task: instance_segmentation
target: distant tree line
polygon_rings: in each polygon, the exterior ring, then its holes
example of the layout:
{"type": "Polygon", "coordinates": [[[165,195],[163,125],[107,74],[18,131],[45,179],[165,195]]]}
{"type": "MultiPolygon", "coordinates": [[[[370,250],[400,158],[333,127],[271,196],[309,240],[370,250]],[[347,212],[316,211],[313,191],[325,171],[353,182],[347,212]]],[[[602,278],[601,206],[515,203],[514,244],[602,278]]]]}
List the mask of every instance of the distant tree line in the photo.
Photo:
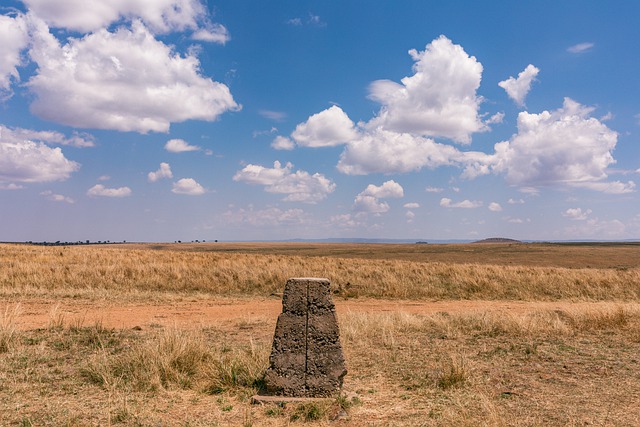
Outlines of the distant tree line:
{"type": "MultiPolygon", "coordinates": [[[[39,242],[35,241],[27,241],[23,243],[31,245],[48,246],[67,246],[90,245],[117,244],[125,244],[128,242],[126,240],[120,241],[101,240],[95,241],[86,240],[84,241],[54,241],[56,242],[43,241],[39,242]]],[[[189,242],[178,240],[174,241],[174,243],[206,243],[206,240],[193,240],[189,242]]],[[[216,242],[217,244],[218,240],[213,240],[209,242],[216,242]]]]}
{"type": "Polygon", "coordinates": [[[45,241],[40,242],[30,241],[25,242],[26,244],[46,246],[65,246],[86,245],[110,244],[123,243],[127,243],[126,239],[123,241],[113,242],[109,240],[101,241],[103,240],[94,241],[86,240],[84,241],[57,241],[53,242],[45,241]]]}

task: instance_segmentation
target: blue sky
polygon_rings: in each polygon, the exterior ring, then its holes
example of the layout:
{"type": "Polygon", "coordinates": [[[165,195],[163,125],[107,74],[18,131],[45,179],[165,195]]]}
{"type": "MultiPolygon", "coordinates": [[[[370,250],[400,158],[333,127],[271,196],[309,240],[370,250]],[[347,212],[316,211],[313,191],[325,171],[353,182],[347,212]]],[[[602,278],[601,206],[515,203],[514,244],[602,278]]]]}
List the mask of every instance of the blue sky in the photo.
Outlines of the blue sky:
{"type": "Polygon", "coordinates": [[[478,239],[497,236],[535,240],[596,239],[640,239],[640,207],[637,182],[640,178],[640,56],[633,50],[640,40],[640,3],[625,1],[484,2],[466,1],[327,1],[69,0],[3,1],[0,6],[0,241],[110,240],[114,241],[269,240],[312,238],[478,239]]]}

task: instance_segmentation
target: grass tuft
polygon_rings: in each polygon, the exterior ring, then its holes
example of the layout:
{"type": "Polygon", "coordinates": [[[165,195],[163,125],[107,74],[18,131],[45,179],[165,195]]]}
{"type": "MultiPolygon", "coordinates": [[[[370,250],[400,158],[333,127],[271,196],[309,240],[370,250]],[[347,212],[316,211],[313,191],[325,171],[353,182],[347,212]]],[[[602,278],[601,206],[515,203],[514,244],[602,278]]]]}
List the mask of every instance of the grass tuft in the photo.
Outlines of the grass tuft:
{"type": "Polygon", "coordinates": [[[458,355],[453,357],[449,357],[442,363],[442,367],[437,378],[436,384],[440,389],[445,390],[462,387],[469,381],[470,375],[469,369],[465,357],[458,355]]]}
{"type": "Polygon", "coordinates": [[[322,402],[307,402],[296,405],[294,410],[290,417],[290,421],[296,421],[300,420],[305,422],[318,421],[326,417],[328,410],[327,404],[322,402]]]}
{"type": "Polygon", "coordinates": [[[264,348],[252,344],[247,348],[235,347],[231,350],[226,350],[224,346],[217,350],[208,343],[202,331],[181,330],[176,328],[168,328],[133,346],[122,354],[111,355],[105,350],[95,355],[84,370],[84,375],[89,381],[106,387],[127,388],[143,392],[156,392],[160,390],[181,389],[203,390],[211,395],[228,391],[248,389],[248,394],[257,391],[267,365],[268,354],[264,348]]]}
{"type": "Polygon", "coordinates": [[[10,351],[17,337],[16,320],[21,311],[20,304],[16,304],[12,310],[7,305],[0,319],[0,353],[5,353],[10,351]]]}
{"type": "Polygon", "coordinates": [[[257,347],[251,341],[251,346],[247,349],[238,349],[221,353],[204,370],[205,384],[206,382],[205,391],[211,394],[217,394],[228,391],[232,391],[245,388],[257,391],[261,388],[265,370],[268,363],[268,353],[265,347],[257,347]]]}
{"type": "Polygon", "coordinates": [[[56,303],[49,312],[49,318],[47,328],[50,330],[60,331],[64,329],[65,323],[65,314],[60,311],[60,305],[56,303]]]}

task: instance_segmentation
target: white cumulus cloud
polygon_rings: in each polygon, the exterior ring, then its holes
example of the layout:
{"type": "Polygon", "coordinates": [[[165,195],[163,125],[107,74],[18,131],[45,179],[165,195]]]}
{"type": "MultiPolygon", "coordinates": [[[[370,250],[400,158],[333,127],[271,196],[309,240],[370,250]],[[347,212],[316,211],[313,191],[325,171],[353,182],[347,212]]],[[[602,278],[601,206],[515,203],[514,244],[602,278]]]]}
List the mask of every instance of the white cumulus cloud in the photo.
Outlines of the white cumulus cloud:
{"type": "Polygon", "coordinates": [[[472,162],[468,162],[465,173],[469,176],[485,174],[491,171],[505,174],[507,183],[529,189],[549,185],[565,185],[618,194],[632,192],[636,184],[631,181],[624,183],[618,181],[607,182],[607,168],[615,162],[612,152],[617,142],[617,133],[590,115],[593,109],[582,105],[566,97],[563,107],[555,111],[544,111],[539,114],[521,112],[518,117],[518,133],[509,140],[495,144],[495,154],[489,155],[476,154],[472,162]]]}
{"type": "Polygon", "coordinates": [[[181,139],[171,139],[166,142],[164,149],[168,151],[174,153],[188,152],[195,151],[200,151],[202,147],[191,145],[187,142],[181,139]]]}
{"type": "Polygon", "coordinates": [[[171,191],[176,194],[181,194],[186,195],[197,196],[205,194],[208,191],[198,183],[198,182],[191,178],[183,178],[174,183],[171,191]]]}
{"type": "MultiPolygon", "coordinates": [[[[431,138],[442,137],[464,144],[471,143],[471,134],[488,130],[478,113],[482,98],[476,94],[481,78],[482,66],[475,58],[468,55],[461,46],[453,44],[448,38],[442,36],[426,46],[423,52],[412,50],[408,53],[414,58],[413,75],[402,79],[400,83],[387,80],[379,80],[371,83],[369,97],[382,105],[377,114],[368,122],[354,125],[343,110],[335,106],[312,116],[305,122],[298,125],[292,136],[299,146],[330,146],[346,144],[337,166],[340,172],[353,175],[363,175],[373,173],[404,173],[465,162],[466,155],[450,145],[437,143],[431,138]]],[[[496,123],[502,120],[503,114],[497,113],[487,122],[496,123]]]]}
{"type": "Polygon", "coordinates": [[[433,168],[453,164],[455,159],[460,157],[460,152],[453,146],[437,143],[431,139],[404,133],[400,133],[379,129],[362,135],[360,139],[350,142],[341,155],[337,168],[341,172],[352,175],[361,175],[373,173],[403,173],[417,171],[424,167],[433,168]]]}
{"type": "Polygon", "coordinates": [[[361,194],[356,196],[353,208],[355,212],[379,213],[377,214],[389,212],[391,206],[386,202],[382,201],[375,197],[368,195],[363,195],[361,194]]]}
{"type": "Polygon", "coordinates": [[[503,210],[502,206],[498,203],[497,202],[493,202],[489,204],[488,209],[493,212],[499,212],[503,210]]]}
{"type": "Polygon", "coordinates": [[[404,208],[411,209],[416,209],[420,207],[420,205],[419,203],[411,202],[412,203],[407,203],[403,205],[404,208]]]}
{"type": "Polygon", "coordinates": [[[386,198],[400,198],[404,197],[404,191],[401,185],[391,179],[380,186],[378,186],[371,184],[366,187],[367,188],[357,195],[354,201],[354,211],[358,212],[379,213],[384,213],[390,210],[389,204],[380,200],[386,198]]]}
{"type": "Polygon", "coordinates": [[[296,147],[295,146],[294,142],[289,138],[285,137],[279,135],[275,137],[271,144],[271,147],[277,150],[292,150],[296,147]]]}
{"type": "Polygon", "coordinates": [[[86,194],[91,197],[107,197],[118,198],[127,197],[132,194],[132,190],[128,187],[108,188],[101,184],[97,184],[89,189],[86,194]]]}
{"type": "Polygon", "coordinates": [[[168,132],[171,123],[193,119],[212,121],[224,112],[239,110],[227,86],[200,74],[200,62],[192,51],[184,57],[175,52],[173,48],[155,39],[142,22],[134,21],[130,29],[121,26],[113,32],[102,29],[79,38],[69,38],[62,46],[52,34],[44,22],[32,16],[32,43],[29,55],[37,67],[36,73],[27,84],[36,97],[31,106],[32,112],[45,119],[76,127],[142,132],[168,132]]]}
{"type": "Polygon", "coordinates": [[[381,186],[376,186],[372,184],[368,185],[364,191],[359,194],[363,195],[372,196],[378,198],[399,198],[404,197],[404,191],[401,185],[396,182],[392,180],[384,182],[381,186]]]}
{"type": "Polygon", "coordinates": [[[424,136],[448,138],[460,143],[470,143],[472,134],[486,129],[478,114],[481,98],[475,94],[480,84],[483,67],[473,56],[469,56],[460,45],[456,45],[443,35],[426,46],[425,50],[420,52],[414,49],[408,51],[415,63],[413,67],[414,75],[404,78],[398,83],[388,80],[381,80],[373,82],[370,87],[370,98],[383,105],[377,117],[368,124],[369,128],[383,127],[388,130],[402,133],[407,132],[424,136]]]}
{"type": "Polygon", "coordinates": [[[588,217],[592,212],[591,208],[584,211],[580,208],[570,208],[568,209],[562,213],[563,216],[569,218],[573,220],[584,220],[588,219],[588,217]]]}
{"type": "Polygon", "coordinates": [[[249,164],[235,174],[233,180],[265,186],[265,191],[278,194],[286,194],[285,201],[312,203],[316,203],[326,198],[326,196],[335,190],[336,184],[321,174],[317,173],[310,175],[308,172],[300,170],[293,172],[293,164],[289,163],[282,166],[280,162],[276,161],[273,168],[267,168],[260,165],[249,164]]]}
{"type": "Polygon", "coordinates": [[[80,163],[67,159],[59,147],[52,148],[41,142],[36,142],[25,138],[25,134],[29,133],[22,129],[14,130],[0,125],[0,181],[11,182],[39,182],[62,181],[67,179],[80,168],[80,163]]]}
{"type": "Polygon", "coordinates": [[[523,106],[526,97],[530,90],[532,84],[540,70],[531,64],[529,64],[523,71],[519,73],[517,78],[509,77],[509,79],[499,82],[498,85],[504,89],[509,97],[519,106],[523,106]]]}
{"type": "Polygon", "coordinates": [[[335,105],[319,113],[310,116],[306,122],[299,124],[291,135],[298,145],[304,147],[323,147],[334,146],[347,143],[358,138],[358,133],[354,124],[340,107],[335,105]]]}
{"type": "Polygon", "coordinates": [[[169,163],[161,162],[158,170],[154,172],[148,172],[148,182],[156,182],[161,179],[165,178],[168,179],[173,178],[173,174],[170,167],[169,163]]]}
{"type": "Polygon", "coordinates": [[[173,31],[198,30],[200,21],[207,25],[206,9],[200,0],[96,0],[68,0],[62,1],[40,0],[23,0],[30,10],[46,21],[50,26],[68,29],[85,33],[101,29],[121,20],[129,21],[139,19],[156,33],[165,33],[173,31]]]}
{"type": "Polygon", "coordinates": [[[0,53],[0,100],[8,98],[12,95],[11,87],[13,82],[20,80],[20,76],[17,68],[22,65],[21,51],[27,47],[28,43],[28,34],[27,25],[23,15],[18,15],[14,17],[4,15],[0,15],[0,53]]]}

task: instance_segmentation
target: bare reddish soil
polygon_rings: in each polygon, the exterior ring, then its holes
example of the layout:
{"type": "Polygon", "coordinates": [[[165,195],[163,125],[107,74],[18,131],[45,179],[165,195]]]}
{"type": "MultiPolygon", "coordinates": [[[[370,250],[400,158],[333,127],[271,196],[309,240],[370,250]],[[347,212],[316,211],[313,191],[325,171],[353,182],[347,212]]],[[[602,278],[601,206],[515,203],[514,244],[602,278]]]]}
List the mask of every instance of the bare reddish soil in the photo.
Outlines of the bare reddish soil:
{"type": "MultiPolygon", "coordinates": [[[[219,299],[183,301],[172,303],[116,303],[105,301],[93,301],[30,299],[21,301],[19,314],[16,320],[17,327],[23,330],[45,328],[51,324],[61,320],[67,325],[90,326],[100,322],[104,327],[115,328],[123,328],[165,326],[193,327],[257,321],[272,322],[275,326],[275,321],[281,310],[281,302],[278,298],[263,299],[219,299]]],[[[428,301],[424,302],[363,299],[337,300],[335,301],[338,317],[341,313],[356,312],[376,313],[389,312],[404,312],[412,314],[428,315],[440,312],[458,313],[480,311],[502,311],[517,314],[540,310],[569,310],[610,305],[610,303],[565,302],[475,301],[428,301]]]]}

